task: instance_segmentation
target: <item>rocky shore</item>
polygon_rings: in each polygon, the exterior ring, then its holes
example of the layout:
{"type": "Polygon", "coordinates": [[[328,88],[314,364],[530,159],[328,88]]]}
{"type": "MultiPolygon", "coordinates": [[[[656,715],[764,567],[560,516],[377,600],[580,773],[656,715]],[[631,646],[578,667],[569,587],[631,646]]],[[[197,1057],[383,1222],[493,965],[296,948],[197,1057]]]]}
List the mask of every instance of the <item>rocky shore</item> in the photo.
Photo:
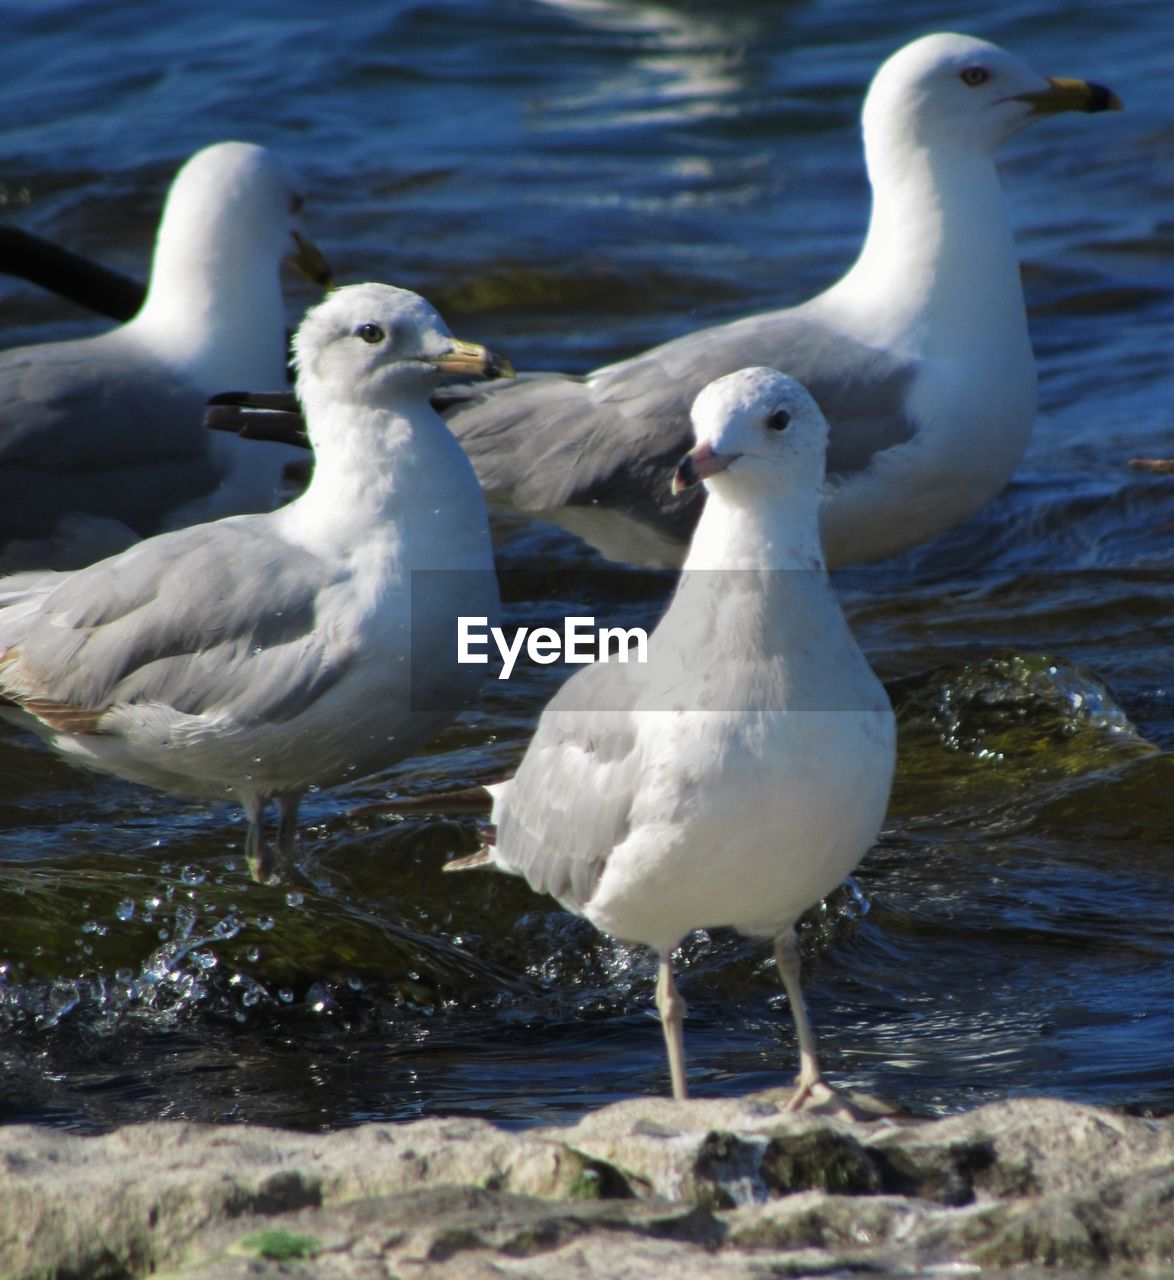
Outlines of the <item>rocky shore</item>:
{"type": "Polygon", "coordinates": [[[1042,1098],[1020,1098],[934,1121],[885,1116],[866,1121],[783,1113],[783,1092],[687,1103],[645,1098],[603,1108],[570,1127],[507,1133],[483,1121],[455,1117],[312,1135],[258,1127],[153,1123],[88,1138],[30,1126],[0,1129],[0,1277],[24,1280],[109,1280],[150,1275],[225,1280],[247,1277],[518,1277],[745,1278],[855,1275],[1164,1276],[1174,1273],[1174,1118],[1148,1119],[1042,1098]]]}

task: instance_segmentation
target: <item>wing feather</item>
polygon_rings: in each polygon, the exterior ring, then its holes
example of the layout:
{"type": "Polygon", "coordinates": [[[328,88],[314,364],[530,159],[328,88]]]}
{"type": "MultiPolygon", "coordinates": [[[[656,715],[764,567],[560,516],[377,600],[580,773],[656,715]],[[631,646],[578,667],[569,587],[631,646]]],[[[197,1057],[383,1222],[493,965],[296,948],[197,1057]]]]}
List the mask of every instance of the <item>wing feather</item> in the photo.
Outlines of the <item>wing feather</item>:
{"type": "Polygon", "coordinates": [[[19,574],[0,584],[0,693],[51,724],[84,732],[86,719],[119,704],[161,704],[195,716],[231,706],[235,719],[280,721],[292,718],[341,678],[356,657],[347,649],[327,653],[316,625],[319,603],[341,574],[302,549],[286,544],[248,516],[178,531],[139,544],[119,556],[71,574],[19,574]],[[245,561],[263,569],[245,582],[230,572],[229,565],[245,561]]]}
{"type": "Polygon", "coordinates": [[[545,709],[521,766],[494,809],[498,824],[494,861],[498,866],[523,876],[537,892],[548,892],[571,910],[579,910],[592,895],[612,850],[626,838],[641,776],[637,722],[629,710],[601,712],[597,708],[621,706],[618,684],[629,679],[627,667],[598,663],[574,675],[545,709]],[[584,733],[584,716],[590,716],[590,733],[584,733]]]}
{"type": "Polygon", "coordinates": [[[486,491],[526,511],[549,511],[568,505],[593,504],[616,507],[686,532],[700,509],[699,493],[673,497],[668,487],[673,468],[692,443],[689,411],[696,394],[711,380],[741,367],[759,364],[779,368],[806,384],[830,421],[829,478],[837,484],[869,468],[878,454],[912,440],[917,428],[904,409],[918,366],[846,338],[801,308],[752,317],[686,336],[582,378],[536,373],[508,383],[492,384],[454,402],[447,409],[448,421],[472,459],[486,491]]]}

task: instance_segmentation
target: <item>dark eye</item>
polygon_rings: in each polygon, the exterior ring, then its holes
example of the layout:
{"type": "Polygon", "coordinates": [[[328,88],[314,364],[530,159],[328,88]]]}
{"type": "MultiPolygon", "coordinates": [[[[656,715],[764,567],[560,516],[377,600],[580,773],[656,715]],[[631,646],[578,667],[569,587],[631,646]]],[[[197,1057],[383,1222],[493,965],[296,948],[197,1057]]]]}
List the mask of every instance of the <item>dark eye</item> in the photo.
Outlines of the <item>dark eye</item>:
{"type": "Polygon", "coordinates": [[[786,410],[780,409],[770,415],[766,421],[766,425],[770,430],[777,431],[782,431],[787,427],[792,417],[786,410]]]}
{"type": "Polygon", "coordinates": [[[354,334],[367,343],[373,345],[382,342],[386,336],[384,331],[378,324],[368,322],[358,327],[354,334]]]}
{"type": "Polygon", "coordinates": [[[977,87],[987,82],[990,78],[990,72],[981,66],[973,66],[961,71],[960,77],[964,84],[970,87],[977,87]]]}

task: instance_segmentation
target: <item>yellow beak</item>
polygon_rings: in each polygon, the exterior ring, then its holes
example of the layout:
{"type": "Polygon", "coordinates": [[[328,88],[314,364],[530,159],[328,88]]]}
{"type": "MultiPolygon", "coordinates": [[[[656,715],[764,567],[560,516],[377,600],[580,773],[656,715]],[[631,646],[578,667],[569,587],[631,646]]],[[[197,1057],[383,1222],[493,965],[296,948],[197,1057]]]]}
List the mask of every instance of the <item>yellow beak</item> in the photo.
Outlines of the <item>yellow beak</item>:
{"type": "Polygon", "coordinates": [[[489,379],[515,376],[515,370],[509,360],[479,344],[453,338],[450,351],[438,356],[429,358],[429,362],[448,373],[481,376],[489,379]]]}
{"type": "Polygon", "coordinates": [[[313,242],[296,231],[292,231],[292,237],[295,243],[295,249],[285,260],[305,278],[329,291],[333,284],[332,270],[326,258],[313,242]]]}
{"type": "Polygon", "coordinates": [[[1048,77],[1049,89],[1017,95],[1015,100],[1031,103],[1034,114],[1054,114],[1067,111],[1077,111],[1089,113],[1123,109],[1123,103],[1116,93],[1102,85],[1072,78],[1048,77]]]}

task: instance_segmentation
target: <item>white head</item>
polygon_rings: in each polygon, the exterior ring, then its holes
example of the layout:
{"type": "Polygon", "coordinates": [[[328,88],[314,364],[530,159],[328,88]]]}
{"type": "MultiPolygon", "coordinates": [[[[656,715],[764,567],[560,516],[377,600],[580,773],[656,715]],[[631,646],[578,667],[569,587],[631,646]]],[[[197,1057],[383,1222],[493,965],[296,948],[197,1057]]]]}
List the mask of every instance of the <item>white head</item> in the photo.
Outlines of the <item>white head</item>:
{"type": "Polygon", "coordinates": [[[507,362],[478,345],[457,340],[432,306],[412,292],[384,284],[370,283],[340,287],[307,313],[293,341],[299,393],[312,417],[314,404],[347,401],[399,407],[425,402],[443,373],[495,377],[513,373],[507,362]]]}
{"type": "Polygon", "coordinates": [[[772,368],[750,367],[724,376],[708,384],[697,396],[691,412],[697,446],[680,462],[673,479],[674,493],[703,480],[712,493],[726,501],[737,502],[765,495],[769,500],[785,488],[788,493],[809,493],[814,504],[823,479],[828,438],[827,420],[812,397],[797,380],[772,368]]]}
{"type": "Polygon", "coordinates": [[[1073,110],[1091,112],[1120,108],[1120,101],[1110,90],[1084,81],[1047,78],[1010,53],[989,42],[961,34],[937,33],[918,39],[898,50],[876,72],[865,101],[862,117],[867,148],[890,147],[897,143],[903,147],[935,149],[948,148],[993,155],[1006,138],[1041,115],[1073,110]]]}
{"type": "Polygon", "coordinates": [[[254,270],[273,276],[285,259],[318,284],[329,284],[329,268],[323,256],[301,231],[300,212],[303,202],[280,160],[263,146],[239,142],[223,142],[200,150],[185,163],[171,184],[157,238],[153,279],[162,272],[170,277],[190,272],[215,276],[222,287],[231,287],[232,275],[243,276],[246,286],[254,270]]]}

